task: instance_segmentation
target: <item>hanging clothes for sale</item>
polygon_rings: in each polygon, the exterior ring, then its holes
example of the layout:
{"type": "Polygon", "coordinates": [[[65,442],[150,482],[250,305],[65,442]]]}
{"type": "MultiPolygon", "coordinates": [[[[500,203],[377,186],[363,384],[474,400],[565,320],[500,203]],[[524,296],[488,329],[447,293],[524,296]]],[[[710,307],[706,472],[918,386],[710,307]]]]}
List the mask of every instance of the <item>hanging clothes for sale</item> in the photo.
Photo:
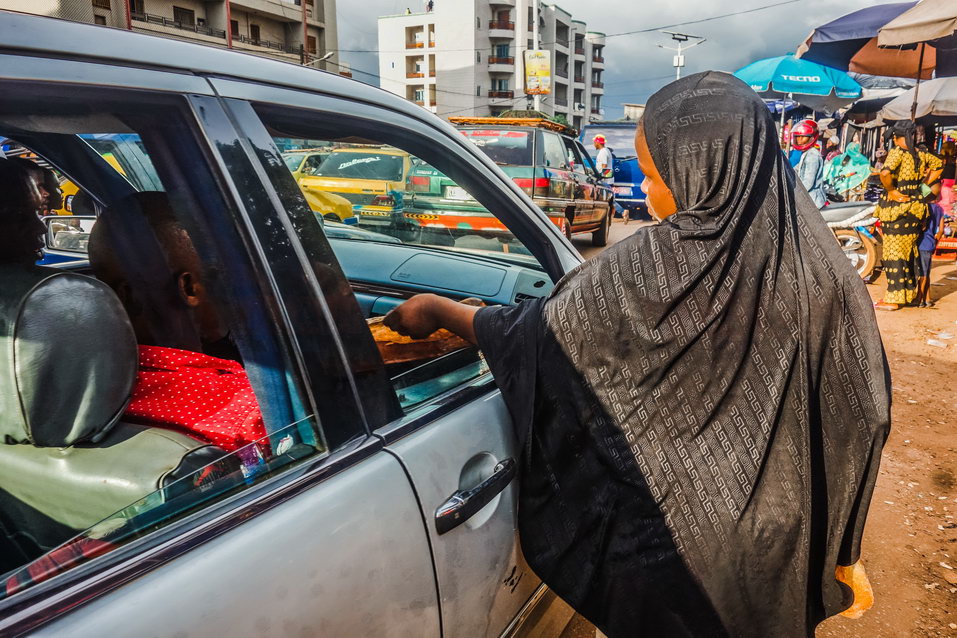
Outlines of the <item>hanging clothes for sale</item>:
{"type": "Polygon", "coordinates": [[[889,374],[870,299],[864,287],[788,165],[767,108],[747,85],[728,74],[711,72],[684,77],[651,96],[641,124],[655,165],[673,194],[679,212],[643,228],[565,276],[548,298],[479,310],[474,321],[477,338],[512,415],[522,447],[519,523],[523,555],[546,584],[611,638],[643,636],[811,637],[818,622],[849,607],[851,591],[836,580],[835,569],[858,562],[862,531],[889,424],[889,374]]]}

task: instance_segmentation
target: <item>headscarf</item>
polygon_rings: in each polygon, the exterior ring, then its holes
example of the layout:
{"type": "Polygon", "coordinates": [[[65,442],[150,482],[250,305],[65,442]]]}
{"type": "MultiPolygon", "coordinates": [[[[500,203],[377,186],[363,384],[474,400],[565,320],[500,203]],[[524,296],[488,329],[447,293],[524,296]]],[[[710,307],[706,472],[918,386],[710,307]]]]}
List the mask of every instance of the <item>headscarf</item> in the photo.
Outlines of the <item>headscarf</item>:
{"type": "Polygon", "coordinates": [[[825,181],[833,187],[839,194],[853,189],[863,183],[870,177],[871,167],[869,160],[860,151],[861,145],[855,142],[848,145],[844,153],[836,156],[825,167],[825,181]]]}
{"type": "Polygon", "coordinates": [[[519,525],[523,554],[544,583],[610,636],[812,636],[817,622],[851,603],[835,577],[835,566],[852,564],[859,558],[861,534],[889,421],[889,376],[869,295],[780,152],[769,112],[751,88],[727,73],[695,73],[665,87],[649,99],[642,122],[653,161],[675,197],[678,212],[656,225],[644,227],[564,277],[547,299],[478,311],[475,321],[477,338],[512,415],[522,447],[519,525]]]}
{"type": "Polygon", "coordinates": [[[884,135],[884,140],[892,142],[895,138],[900,137],[905,138],[905,151],[909,153],[913,158],[915,167],[920,166],[920,160],[916,144],[916,122],[909,120],[901,120],[896,122],[888,128],[884,135]]]}

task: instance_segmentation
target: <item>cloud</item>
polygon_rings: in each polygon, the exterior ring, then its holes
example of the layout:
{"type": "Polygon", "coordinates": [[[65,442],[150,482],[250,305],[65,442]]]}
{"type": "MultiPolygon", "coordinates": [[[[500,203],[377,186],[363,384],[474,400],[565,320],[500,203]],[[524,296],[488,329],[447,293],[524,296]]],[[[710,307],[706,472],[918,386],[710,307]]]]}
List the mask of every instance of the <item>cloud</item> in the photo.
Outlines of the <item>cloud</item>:
{"type": "MultiPolygon", "coordinates": [[[[759,59],[792,53],[813,28],[847,13],[873,4],[875,0],[800,0],[794,3],[754,12],[671,29],[705,37],[706,42],[687,51],[684,74],[713,69],[733,71],[759,59]]],[[[622,102],[644,103],[647,97],[674,77],[673,51],[659,48],[658,44],[673,45],[666,35],[656,32],[608,37],[606,50],[605,97],[606,117],[622,117],[622,102]]],[[[774,0],[672,0],[665,2],[626,0],[560,0],[560,6],[588,24],[590,30],[613,34],[700,19],[769,4],[774,0]]],[[[377,16],[404,13],[406,6],[417,12],[425,5],[421,0],[338,0],[339,46],[343,49],[375,50],[377,42],[377,16]]],[[[344,52],[340,56],[359,70],[377,73],[378,63],[376,53],[344,52]]],[[[377,79],[355,72],[356,78],[376,85],[377,79]]],[[[434,0],[438,9],[444,3],[453,4],[464,0],[434,0]]]]}

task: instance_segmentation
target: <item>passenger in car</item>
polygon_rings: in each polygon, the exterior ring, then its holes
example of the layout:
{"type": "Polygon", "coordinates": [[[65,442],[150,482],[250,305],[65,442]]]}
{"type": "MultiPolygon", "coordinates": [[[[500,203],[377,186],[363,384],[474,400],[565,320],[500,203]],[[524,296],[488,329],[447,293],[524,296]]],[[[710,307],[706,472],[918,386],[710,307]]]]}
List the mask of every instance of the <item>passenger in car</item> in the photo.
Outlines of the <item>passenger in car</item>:
{"type": "Polygon", "coordinates": [[[41,203],[40,208],[40,215],[46,215],[55,214],[55,211],[63,206],[63,200],[62,191],[55,173],[50,169],[42,166],[26,158],[13,158],[13,161],[23,167],[33,179],[40,194],[41,203]]]}
{"type": "Polygon", "coordinates": [[[34,267],[35,262],[43,257],[42,250],[45,227],[38,217],[38,212],[41,206],[41,196],[35,181],[21,163],[13,160],[0,158],[0,219],[0,263],[34,267]]]}
{"type": "Polygon", "coordinates": [[[528,563],[550,588],[609,636],[813,636],[818,622],[840,612],[855,618],[874,601],[860,559],[864,525],[890,423],[890,377],[869,295],[840,249],[778,147],[774,123],[765,105],[747,85],[727,73],[709,72],[683,77],[650,97],[635,140],[650,211],[660,223],[643,228],[565,276],[547,298],[528,300],[517,306],[473,309],[430,295],[414,297],[387,315],[384,323],[403,334],[420,337],[443,327],[479,344],[513,418],[523,451],[518,516],[521,544],[528,563]]]}
{"type": "Polygon", "coordinates": [[[126,309],[139,343],[140,363],[136,386],[124,419],[133,422],[174,429],[232,451],[266,436],[261,410],[243,366],[231,357],[235,350],[228,342],[228,335],[203,282],[201,261],[187,233],[174,216],[165,192],[145,192],[136,194],[108,208],[98,219],[89,240],[89,257],[95,276],[115,290],[126,309]],[[171,307],[152,309],[170,316],[184,307],[188,310],[205,349],[227,354],[230,358],[214,357],[207,353],[160,346],[152,333],[142,298],[131,284],[111,242],[111,238],[122,238],[121,215],[132,206],[138,206],[153,230],[175,280],[176,294],[165,298],[171,307]]]}

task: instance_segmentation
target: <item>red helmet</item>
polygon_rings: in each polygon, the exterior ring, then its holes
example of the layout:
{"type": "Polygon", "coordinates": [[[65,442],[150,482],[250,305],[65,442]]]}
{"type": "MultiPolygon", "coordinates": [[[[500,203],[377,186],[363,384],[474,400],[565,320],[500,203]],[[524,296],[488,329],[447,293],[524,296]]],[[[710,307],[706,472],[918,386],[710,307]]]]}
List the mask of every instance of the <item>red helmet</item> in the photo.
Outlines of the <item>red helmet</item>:
{"type": "Polygon", "coordinates": [[[802,151],[809,150],[816,142],[819,135],[817,124],[814,120],[806,119],[798,123],[792,127],[790,134],[793,148],[802,151]],[[796,137],[808,137],[809,141],[804,144],[798,144],[795,140],[796,137]]]}

